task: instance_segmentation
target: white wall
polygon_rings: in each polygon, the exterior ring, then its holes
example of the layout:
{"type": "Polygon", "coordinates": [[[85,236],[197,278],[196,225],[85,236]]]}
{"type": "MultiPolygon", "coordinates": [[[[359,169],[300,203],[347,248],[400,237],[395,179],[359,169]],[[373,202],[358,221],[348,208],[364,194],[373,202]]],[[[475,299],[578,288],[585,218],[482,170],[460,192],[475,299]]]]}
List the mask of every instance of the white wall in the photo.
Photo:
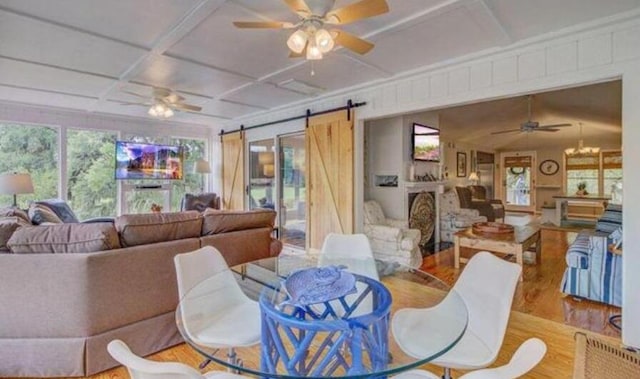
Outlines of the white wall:
{"type": "MultiPolygon", "coordinates": [[[[356,117],[360,120],[372,119],[481,101],[587,84],[619,78],[623,80],[623,139],[624,178],[623,190],[628,200],[640,185],[640,171],[632,169],[640,157],[640,150],[635,146],[640,139],[640,109],[638,102],[640,95],[640,17],[635,11],[626,15],[608,18],[601,21],[577,26],[500,49],[431,66],[369,85],[343,91],[266,113],[252,116],[243,122],[258,122],[266,118],[282,118],[301,113],[307,108],[314,110],[326,109],[345,104],[348,99],[357,102],[366,101],[367,105],[356,110],[356,117]]],[[[624,297],[622,338],[624,344],[640,347],[640,299],[636,292],[640,285],[640,254],[624,254],[623,260],[624,273],[623,277],[624,297]]],[[[640,234],[640,203],[626,201],[624,211],[624,246],[635,246],[633,236],[640,234]]],[[[356,175],[356,189],[362,189],[362,178],[356,175]]],[[[356,212],[361,214],[361,204],[356,204],[356,212]]],[[[362,128],[364,123],[356,122],[357,128],[362,128]]],[[[362,132],[356,129],[356,136],[362,136],[362,132]]],[[[357,143],[362,144],[362,138],[357,143]]]]}

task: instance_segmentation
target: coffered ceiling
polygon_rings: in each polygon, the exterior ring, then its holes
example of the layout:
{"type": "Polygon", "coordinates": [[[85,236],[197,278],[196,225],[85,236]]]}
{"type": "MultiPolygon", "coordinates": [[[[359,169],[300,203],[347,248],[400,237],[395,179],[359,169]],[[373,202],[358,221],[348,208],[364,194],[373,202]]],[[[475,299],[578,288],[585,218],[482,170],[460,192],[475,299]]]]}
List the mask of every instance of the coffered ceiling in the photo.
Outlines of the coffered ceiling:
{"type": "MultiPolygon", "coordinates": [[[[0,0],[0,101],[41,105],[93,112],[148,118],[146,106],[121,104],[140,100],[121,89],[151,95],[151,86],[169,87],[185,97],[187,102],[204,108],[199,114],[179,112],[173,117],[177,121],[213,126],[238,117],[279,107],[364,83],[393,77],[406,71],[488,49],[504,47],[523,40],[601,18],[640,8],[640,0],[388,0],[389,13],[344,26],[345,30],[375,43],[375,49],[363,56],[339,48],[312,64],[302,59],[290,59],[286,43],[290,30],[240,30],[231,25],[233,20],[277,20],[295,22],[298,17],[280,0],[0,0]],[[320,88],[318,93],[309,95],[283,87],[291,79],[320,88]]],[[[345,6],[355,0],[336,0],[335,8],[345,6]]]]}

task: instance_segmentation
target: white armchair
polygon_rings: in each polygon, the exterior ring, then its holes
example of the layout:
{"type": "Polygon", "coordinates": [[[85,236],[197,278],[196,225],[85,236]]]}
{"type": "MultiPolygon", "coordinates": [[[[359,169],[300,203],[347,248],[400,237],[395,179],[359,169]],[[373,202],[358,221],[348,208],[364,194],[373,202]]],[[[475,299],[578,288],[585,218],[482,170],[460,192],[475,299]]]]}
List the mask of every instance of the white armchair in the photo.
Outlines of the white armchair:
{"type": "Polygon", "coordinates": [[[453,242],[453,237],[456,232],[466,229],[476,222],[486,222],[487,218],[484,216],[480,216],[479,210],[467,208],[461,208],[459,199],[456,190],[450,190],[441,195],[440,208],[440,238],[441,242],[453,242]]]}
{"type": "Polygon", "coordinates": [[[364,233],[369,238],[372,250],[376,259],[396,262],[406,266],[416,268],[420,266],[422,262],[422,257],[419,246],[421,235],[420,230],[416,229],[409,229],[408,225],[408,221],[389,219],[385,217],[381,207],[376,201],[371,200],[364,203],[364,233]]]}

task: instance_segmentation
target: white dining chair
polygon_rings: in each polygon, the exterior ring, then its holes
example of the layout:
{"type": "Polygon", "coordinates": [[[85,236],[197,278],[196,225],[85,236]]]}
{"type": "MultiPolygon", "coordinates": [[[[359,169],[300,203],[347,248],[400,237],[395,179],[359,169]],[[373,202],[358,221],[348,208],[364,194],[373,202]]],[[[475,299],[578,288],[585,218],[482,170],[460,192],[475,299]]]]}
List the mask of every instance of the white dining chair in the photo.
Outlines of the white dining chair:
{"type": "MultiPolygon", "coordinates": [[[[325,238],[318,259],[318,267],[324,267],[332,265],[338,266],[340,265],[345,266],[348,271],[377,280],[379,279],[375,261],[368,238],[363,234],[347,234],[329,233],[325,238]]],[[[354,317],[369,313],[373,307],[373,301],[371,295],[367,295],[360,303],[355,310],[350,313],[350,317],[354,317]]],[[[345,296],[345,300],[350,304],[354,303],[361,292],[366,288],[365,284],[358,282],[356,285],[357,293],[345,296]]],[[[342,307],[339,301],[334,300],[330,303],[335,312],[337,317],[343,317],[346,312],[342,307]]],[[[312,308],[319,312],[319,306],[316,305],[312,308]]]]}
{"type": "Polygon", "coordinates": [[[363,234],[347,234],[329,233],[324,239],[318,260],[318,266],[322,267],[332,265],[345,265],[349,271],[378,280],[379,278],[372,250],[367,236],[363,234]]]}
{"type": "MultiPolygon", "coordinates": [[[[493,368],[482,369],[470,372],[459,377],[459,379],[514,379],[522,376],[534,368],[542,359],[546,353],[547,349],[546,344],[541,340],[537,338],[530,338],[521,345],[514,354],[509,362],[505,365],[493,368]]],[[[440,379],[440,376],[425,370],[412,370],[392,377],[394,379],[440,379]]]]}
{"type": "Polygon", "coordinates": [[[240,287],[219,251],[215,247],[205,246],[192,252],[179,254],[174,257],[180,301],[179,305],[182,317],[184,330],[194,342],[212,348],[227,348],[230,363],[235,364],[236,355],[233,347],[250,346],[260,342],[261,332],[260,312],[258,303],[247,297],[240,287]]]}
{"type": "Polygon", "coordinates": [[[452,315],[448,314],[448,296],[460,296],[466,306],[468,314],[468,325],[460,340],[447,352],[430,362],[445,368],[444,378],[450,378],[450,369],[474,370],[487,367],[495,361],[503,341],[510,313],[514,293],[521,271],[521,266],[501,259],[488,252],[478,252],[470,259],[451,291],[443,301],[434,307],[422,309],[401,309],[394,314],[392,321],[393,336],[402,350],[409,355],[418,358],[429,356],[432,352],[427,345],[429,341],[419,339],[420,334],[410,328],[420,325],[420,320],[430,319],[434,322],[446,322],[452,315]]]}
{"type": "Polygon", "coordinates": [[[190,366],[176,362],[164,362],[152,361],[141,357],[133,353],[123,341],[119,340],[112,340],[107,346],[108,353],[118,362],[127,368],[131,379],[163,379],[167,378],[178,379],[243,379],[247,377],[227,372],[213,371],[202,374],[190,366]]]}

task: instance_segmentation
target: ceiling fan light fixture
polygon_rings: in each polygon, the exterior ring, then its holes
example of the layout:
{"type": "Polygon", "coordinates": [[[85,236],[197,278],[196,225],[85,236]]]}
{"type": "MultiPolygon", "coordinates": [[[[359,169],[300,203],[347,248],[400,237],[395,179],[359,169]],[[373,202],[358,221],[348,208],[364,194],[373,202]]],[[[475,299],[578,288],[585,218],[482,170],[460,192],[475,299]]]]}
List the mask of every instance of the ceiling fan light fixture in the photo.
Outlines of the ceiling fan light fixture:
{"type": "Polygon", "coordinates": [[[297,54],[301,54],[307,44],[308,38],[308,34],[303,30],[299,29],[290,36],[287,41],[287,45],[291,51],[297,54]]]}
{"type": "Polygon", "coordinates": [[[161,118],[168,118],[173,116],[174,114],[173,110],[169,107],[164,104],[160,103],[156,103],[151,106],[148,111],[148,114],[154,117],[161,118]]]}
{"type": "Polygon", "coordinates": [[[314,39],[310,39],[307,48],[306,55],[306,59],[309,60],[319,60],[323,58],[323,56],[322,52],[315,42],[314,39]]]}
{"type": "Polygon", "coordinates": [[[320,29],[315,32],[314,39],[315,37],[315,45],[319,48],[322,53],[326,53],[332,50],[335,44],[333,39],[330,33],[325,29],[320,29]]]}

